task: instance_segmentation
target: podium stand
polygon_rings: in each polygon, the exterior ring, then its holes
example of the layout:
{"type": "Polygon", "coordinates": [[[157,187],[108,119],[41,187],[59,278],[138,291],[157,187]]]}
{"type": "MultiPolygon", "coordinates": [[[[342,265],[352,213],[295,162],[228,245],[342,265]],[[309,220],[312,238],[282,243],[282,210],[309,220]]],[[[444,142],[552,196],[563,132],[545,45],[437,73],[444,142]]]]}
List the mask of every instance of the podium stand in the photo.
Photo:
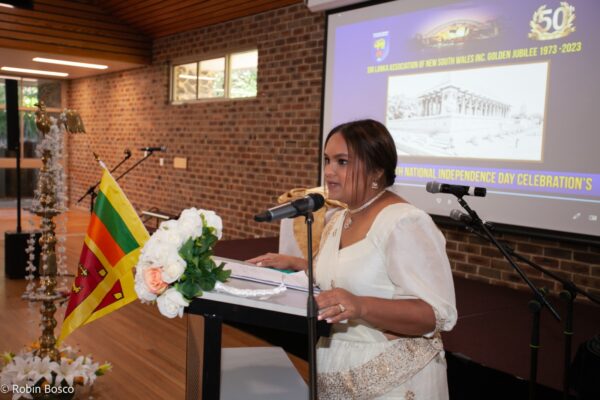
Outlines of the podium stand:
{"type": "MultiPolygon", "coordinates": [[[[186,400],[197,400],[202,392],[202,399],[207,400],[219,399],[220,395],[221,365],[221,326],[223,322],[241,323],[283,331],[308,334],[308,320],[306,316],[307,293],[289,289],[285,292],[263,300],[255,298],[244,298],[216,292],[205,292],[202,297],[193,300],[185,310],[188,314],[186,366],[186,400]],[[204,316],[204,327],[200,330],[197,315],[204,316]],[[200,370],[200,365],[202,365],[202,388],[199,384],[200,370]],[[200,354],[202,354],[202,364],[200,362],[200,354]]],[[[230,279],[226,284],[242,289],[265,289],[273,287],[264,284],[236,279],[230,279]]],[[[317,325],[317,332],[319,336],[329,336],[330,326],[324,321],[319,321],[317,325]]]]}

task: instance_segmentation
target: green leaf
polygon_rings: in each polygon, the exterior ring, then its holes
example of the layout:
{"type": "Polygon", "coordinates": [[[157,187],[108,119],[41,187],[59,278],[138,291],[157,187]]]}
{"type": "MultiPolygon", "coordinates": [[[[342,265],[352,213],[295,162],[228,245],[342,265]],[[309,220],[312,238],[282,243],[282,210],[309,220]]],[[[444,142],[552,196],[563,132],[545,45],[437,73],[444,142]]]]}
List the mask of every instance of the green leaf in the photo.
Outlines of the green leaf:
{"type": "Polygon", "coordinates": [[[188,280],[179,285],[178,289],[186,299],[193,299],[201,289],[201,285],[196,282],[192,280],[188,280]]]}
{"type": "Polygon", "coordinates": [[[194,251],[194,240],[192,239],[187,240],[184,245],[180,248],[179,253],[183,260],[188,261],[192,259],[194,251]]]}
{"type": "Polygon", "coordinates": [[[201,289],[205,291],[209,291],[213,289],[216,283],[216,279],[215,277],[211,275],[203,279],[200,283],[201,289]]]}
{"type": "Polygon", "coordinates": [[[216,269],[216,275],[218,280],[222,282],[225,282],[230,276],[232,271],[230,270],[223,270],[223,265],[216,269]]]}

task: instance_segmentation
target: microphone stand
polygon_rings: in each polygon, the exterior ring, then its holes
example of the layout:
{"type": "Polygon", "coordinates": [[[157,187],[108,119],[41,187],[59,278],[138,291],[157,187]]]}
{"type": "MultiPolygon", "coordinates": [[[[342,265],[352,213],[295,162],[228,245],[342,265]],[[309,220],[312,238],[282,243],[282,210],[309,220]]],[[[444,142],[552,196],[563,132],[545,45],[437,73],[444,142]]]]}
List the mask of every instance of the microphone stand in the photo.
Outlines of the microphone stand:
{"type": "MultiPolygon", "coordinates": [[[[502,243],[505,249],[514,257],[546,275],[561,283],[563,287],[563,289],[558,296],[566,303],[566,312],[563,331],[564,339],[564,362],[563,385],[563,399],[568,400],[570,389],[569,372],[571,363],[572,343],[572,338],[574,333],[573,326],[573,307],[575,299],[578,293],[583,295],[600,306],[600,299],[576,286],[572,281],[563,278],[557,275],[517,253],[507,243],[502,243]]],[[[488,240],[488,238],[468,225],[465,225],[466,230],[484,239],[488,240]]]]}
{"type": "MultiPolygon", "coordinates": [[[[97,196],[96,189],[101,182],[100,180],[88,188],[86,192],[76,201],[79,203],[86,197],[90,194],[90,213],[92,213],[94,207],[95,199],[97,196]]],[[[126,149],[124,158],[114,167],[109,171],[112,173],[115,171],[132,156],[132,152],[126,149]]],[[[98,155],[95,153],[93,153],[96,160],[98,160],[98,155]]],[[[150,154],[151,156],[151,151],[150,154]]]]}
{"type": "Polygon", "coordinates": [[[546,306],[553,316],[559,321],[561,320],[557,312],[547,300],[542,292],[536,288],[523,271],[519,267],[506,249],[494,236],[490,230],[474,210],[472,210],[468,204],[461,196],[457,196],[457,201],[470,216],[474,224],[482,231],[489,241],[494,244],[513,268],[527,284],[534,294],[534,298],[529,304],[529,308],[533,315],[532,331],[530,347],[531,351],[529,394],[529,400],[535,400],[537,369],[537,364],[539,344],[539,322],[541,309],[546,306]]]}
{"type": "Polygon", "coordinates": [[[309,399],[314,400],[318,399],[317,384],[316,348],[317,334],[317,317],[318,311],[316,301],[314,296],[313,263],[312,236],[312,225],[314,221],[312,212],[308,211],[305,215],[305,221],[307,228],[307,259],[308,285],[307,311],[308,327],[308,343],[309,349],[308,353],[309,371],[309,399]]]}
{"type": "MultiPolygon", "coordinates": [[[[503,247],[510,253],[510,255],[527,264],[533,268],[561,283],[563,288],[559,296],[565,303],[566,309],[563,333],[564,337],[564,362],[563,385],[563,400],[568,400],[570,389],[569,373],[571,361],[572,347],[572,340],[574,332],[573,327],[573,307],[575,298],[579,293],[600,306],[600,299],[578,287],[572,281],[565,279],[558,275],[537,264],[525,257],[519,254],[511,247],[507,243],[502,243],[503,247]]],[[[468,225],[464,226],[468,231],[485,239],[489,239],[468,225]]]]}
{"type": "Polygon", "coordinates": [[[563,385],[563,400],[569,400],[569,389],[570,385],[569,378],[569,373],[571,361],[573,331],[573,311],[574,301],[578,293],[583,295],[593,302],[600,305],[600,299],[599,299],[576,286],[572,281],[563,278],[522,256],[518,254],[509,246],[505,244],[505,247],[514,257],[546,275],[561,283],[563,289],[558,296],[565,302],[566,310],[563,332],[564,340],[564,362],[563,385]]]}
{"type": "Polygon", "coordinates": [[[143,162],[154,154],[154,150],[153,149],[149,149],[148,151],[147,149],[145,156],[139,160],[123,173],[116,178],[114,180],[118,181],[143,162]]]}

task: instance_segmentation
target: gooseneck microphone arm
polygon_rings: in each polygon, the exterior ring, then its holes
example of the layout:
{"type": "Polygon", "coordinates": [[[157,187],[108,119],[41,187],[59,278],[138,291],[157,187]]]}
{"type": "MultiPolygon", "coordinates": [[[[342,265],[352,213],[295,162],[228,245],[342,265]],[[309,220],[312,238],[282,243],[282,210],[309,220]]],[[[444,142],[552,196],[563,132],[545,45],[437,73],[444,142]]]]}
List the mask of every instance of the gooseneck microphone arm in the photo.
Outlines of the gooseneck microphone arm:
{"type": "MultiPolygon", "coordinates": [[[[91,198],[90,213],[93,212],[93,208],[96,195],[95,191],[101,181],[99,179],[94,185],[90,186],[87,190],[77,201],[77,203],[81,202],[81,201],[90,194],[91,198]]],[[[127,149],[124,152],[124,156],[122,160],[114,167],[110,171],[111,173],[115,171],[132,156],[131,150],[127,149]]],[[[94,152],[94,156],[97,161],[98,157],[94,152]]]]}
{"type": "Polygon", "coordinates": [[[139,165],[150,157],[154,154],[154,151],[149,150],[145,156],[139,160],[124,172],[122,174],[115,178],[116,181],[118,181],[134,169],[139,165]]]}

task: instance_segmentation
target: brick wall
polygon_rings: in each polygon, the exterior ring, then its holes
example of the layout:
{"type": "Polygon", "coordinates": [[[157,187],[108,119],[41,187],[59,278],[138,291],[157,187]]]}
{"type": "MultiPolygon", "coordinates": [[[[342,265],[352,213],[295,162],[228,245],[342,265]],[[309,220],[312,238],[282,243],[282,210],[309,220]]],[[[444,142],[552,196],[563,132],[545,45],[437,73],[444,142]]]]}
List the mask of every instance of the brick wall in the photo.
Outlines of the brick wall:
{"type": "MultiPolygon", "coordinates": [[[[141,69],[73,81],[70,86],[69,105],[82,113],[89,134],[71,137],[69,150],[70,198],[77,199],[99,176],[99,170],[94,166],[92,151],[97,152],[109,166],[117,163],[126,147],[134,150],[134,160],[143,154],[135,149],[150,145],[168,146],[167,154],[158,153],[121,182],[130,199],[139,210],[154,207],[172,214],[191,206],[213,209],[224,218],[224,236],[229,239],[277,235],[277,224],[254,224],[252,215],[273,203],[278,195],[291,187],[315,185],[318,180],[319,138],[323,53],[324,19],[323,14],[311,14],[301,4],[165,38],[155,41],[153,65],[141,69]],[[223,101],[173,106],[168,103],[169,60],[192,55],[201,56],[221,51],[234,51],[254,46],[259,49],[259,97],[251,100],[223,101]],[[172,161],[175,156],[188,158],[188,170],[173,169],[172,161]],[[159,167],[158,157],[165,157],[165,166],[159,167]]],[[[512,235],[506,237],[518,251],[600,296],[600,248],[512,235]]],[[[498,252],[478,239],[455,228],[442,228],[448,240],[448,251],[455,275],[522,289],[526,289],[498,252]]],[[[559,290],[557,285],[525,266],[536,284],[559,290]]]]}
{"type": "MultiPolygon", "coordinates": [[[[573,282],[579,287],[600,298],[600,247],[573,243],[562,241],[541,239],[523,235],[505,234],[497,234],[498,239],[504,241],[519,254],[540,265],[554,274],[573,282]]],[[[447,252],[450,259],[454,275],[498,285],[524,290],[529,290],[527,286],[495,247],[486,241],[460,228],[443,226],[442,228],[447,240],[447,252]]],[[[555,294],[563,290],[562,285],[554,280],[526,264],[519,262],[519,266],[537,287],[545,287],[555,294]]],[[[578,295],[577,299],[582,300],[584,296],[578,295]]]]}
{"type": "MultiPolygon", "coordinates": [[[[154,46],[153,65],[141,69],[72,81],[69,93],[69,106],[81,112],[89,134],[73,137],[69,148],[71,198],[76,200],[99,175],[98,169],[93,166],[93,150],[109,165],[115,165],[126,147],[133,150],[147,145],[166,145],[168,153],[157,153],[121,182],[133,204],[141,209],[156,207],[163,211],[176,214],[184,208],[193,206],[215,210],[224,220],[224,234],[226,238],[237,238],[276,235],[279,228],[274,224],[255,224],[251,218],[254,214],[274,203],[277,196],[291,187],[315,186],[318,181],[321,85],[324,26],[324,15],[308,13],[302,4],[156,40],[154,46]],[[259,52],[259,96],[255,99],[207,102],[175,106],[168,103],[169,60],[195,55],[199,57],[225,51],[235,51],[255,46],[259,52]],[[173,157],[187,157],[188,170],[173,169],[172,164],[173,157]],[[159,167],[158,157],[165,157],[165,167],[159,167]]],[[[133,151],[136,160],[143,154],[139,151],[133,151]]]]}

